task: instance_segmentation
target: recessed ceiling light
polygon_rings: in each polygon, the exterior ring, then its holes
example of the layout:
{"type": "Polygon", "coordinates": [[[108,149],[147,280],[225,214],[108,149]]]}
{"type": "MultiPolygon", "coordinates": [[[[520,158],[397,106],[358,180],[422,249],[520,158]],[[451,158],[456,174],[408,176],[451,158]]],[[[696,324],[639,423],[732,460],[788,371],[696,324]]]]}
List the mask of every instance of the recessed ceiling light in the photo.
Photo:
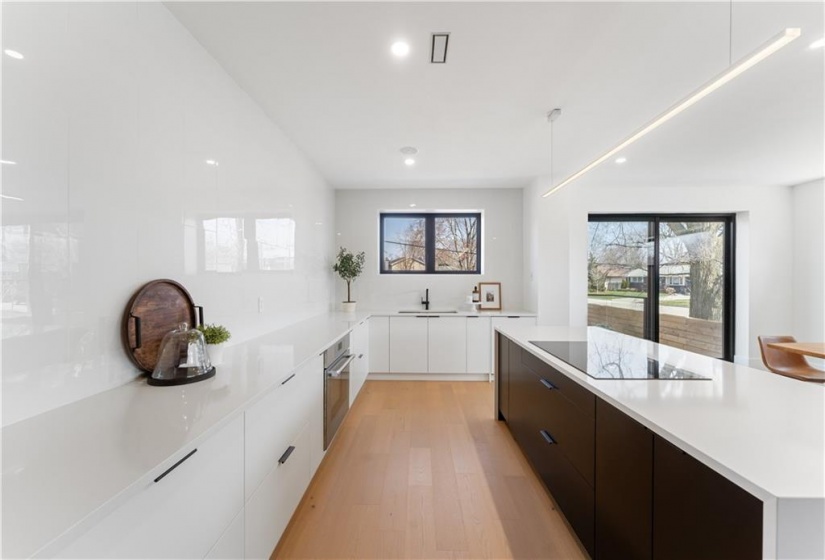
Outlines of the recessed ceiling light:
{"type": "Polygon", "coordinates": [[[815,49],[825,47],[825,37],[822,38],[810,44],[809,48],[811,49],[815,49]]]}
{"type": "Polygon", "coordinates": [[[210,159],[209,159],[204,162],[208,165],[214,166],[218,166],[219,164],[216,160],[210,159]]]}
{"type": "Polygon", "coordinates": [[[391,50],[392,54],[399,58],[407,56],[410,52],[410,48],[409,44],[403,41],[397,41],[391,45],[391,50]]]}
{"type": "Polygon", "coordinates": [[[22,54],[17,51],[10,49],[5,49],[4,52],[6,55],[12,58],[20,60],[24,58],[22,54]]]}
{"type": "Polygon", "coordinates": [[[408,207],[412,208],[416,207],[416,204],[414,203],[412,203],[408,205],[410,206],[408,207]]]}
{"type": "Polygon", "coordinates": [[[400,149],[400,152],[405,155],[415,155],[418,153],[418,149],[414,147],[410,146],[405,146],[400,149]]]}
{"type": "Polygon", "coordinates": [[[404,163],[408,166],[413,166],[415,163],[415,159],[411,158],[406,158],[404,161],[404,163]]]}
{"type": "Polygon", "coordinates": [[[620,157],[615,160],[615,163],[620,164],[622,164],[626,162],[628,158],[624,157],[620,157]]]}
{"type": "Polygon", "coordinates": [[[18,162],[7,160],[0,160],[0,164],[5,165],[16,165],[17,163],[18,162]]]}

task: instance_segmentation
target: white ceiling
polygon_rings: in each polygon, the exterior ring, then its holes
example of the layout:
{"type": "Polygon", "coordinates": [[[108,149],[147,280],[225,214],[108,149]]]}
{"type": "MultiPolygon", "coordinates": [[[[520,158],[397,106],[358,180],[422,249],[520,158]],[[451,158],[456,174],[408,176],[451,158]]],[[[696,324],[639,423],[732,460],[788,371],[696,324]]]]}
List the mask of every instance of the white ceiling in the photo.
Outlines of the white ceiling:
{"type": "Polygon", "coordinates": [[[734,63],[788,26],[802,27],[802,37],[754,69],[628,149],[626,165],[607,164],[582,181],[603,181],[618,185],[774,185],[795,184],[823,176],[823,55],[825,49],[811,50],[808,45],[823,35],[823,3],[738,3],[733,4],[732,38],[729,2],[597,3],[437,3],[385,3],[173,2],[166,5],[239,84],[308,155],[335,188],[523,186],[535,176],[550,174],[551,131],[545,117],[547,110],[560,106],[563,115],[553,124],[553,176],[557,181],[572,173],[729,66],[730,46],[734,63]],[[451,32],[447,64],[428,63],[431,32],[451,32]],[[413,50],[406,60],[396,60],[388,50],[395,39],[407,39],[413,50]],[[399,148],[410,144],[420,150],[415,167],[405,167],[399,148]]]}

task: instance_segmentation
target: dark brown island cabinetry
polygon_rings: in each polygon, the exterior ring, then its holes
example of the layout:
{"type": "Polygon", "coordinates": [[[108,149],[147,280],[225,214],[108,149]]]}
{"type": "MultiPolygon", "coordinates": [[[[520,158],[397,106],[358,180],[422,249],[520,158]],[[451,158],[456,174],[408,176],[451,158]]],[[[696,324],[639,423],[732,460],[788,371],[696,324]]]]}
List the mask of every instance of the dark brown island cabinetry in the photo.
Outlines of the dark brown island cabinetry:
{"type": "Polygon", "coordinates": [[[644,426],[504,336],[498,335],[497,377],[499,401],[498,418],[505,420],[514,438],[545,485],[589,554],[598,560],[619,559],[718,559],[760,558],[762,550],[762,502],[732,482],[657,435],[644,426]]]}

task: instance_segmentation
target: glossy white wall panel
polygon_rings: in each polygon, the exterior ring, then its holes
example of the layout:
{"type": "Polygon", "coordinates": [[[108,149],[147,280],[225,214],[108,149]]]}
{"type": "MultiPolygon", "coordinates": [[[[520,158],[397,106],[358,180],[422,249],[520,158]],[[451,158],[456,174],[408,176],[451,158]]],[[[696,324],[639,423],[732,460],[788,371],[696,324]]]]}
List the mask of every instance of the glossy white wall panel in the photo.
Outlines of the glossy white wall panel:
{"type": "MultiPolygon", "coordinates": [[[[19,162],[17,166],[2,166],[4,195],[24,192],[24,202],[3,204],[4,271],[17,270],[17,300],[3,296],[3,421],[5,425],[124,383],[138,375],[120,344],[122,312],[131,295],[142,283],[161,277],[179,280],[205,308],[207,321],[227,324],[236,343],[328,310],[333,286],[329,268],[332,250],[333,192],[300,152],[160,3],[3,4],[3,42],[25,54],[21,62],[3,56],[3,158],[19,162]],[[295,221],[294,268],[286,271],[261,271],[245,266],[228,273],[205,270],[203,220],[223,216],[245,220],[287,216],[295,221]],[[8,256],[14,245],[26,247],[35,241],[48,248],[47,262],[35,267],[8,256]],[[258,312],[258,298],[264,299],[264,312],[258,312]],[[207,158],[220,162],[218,166],[206,165],[207,158]],[[25,235],[8,227],[25,227],[25,235]]],[[[11,278],[4,276],[4,294],[11,278]]]]}

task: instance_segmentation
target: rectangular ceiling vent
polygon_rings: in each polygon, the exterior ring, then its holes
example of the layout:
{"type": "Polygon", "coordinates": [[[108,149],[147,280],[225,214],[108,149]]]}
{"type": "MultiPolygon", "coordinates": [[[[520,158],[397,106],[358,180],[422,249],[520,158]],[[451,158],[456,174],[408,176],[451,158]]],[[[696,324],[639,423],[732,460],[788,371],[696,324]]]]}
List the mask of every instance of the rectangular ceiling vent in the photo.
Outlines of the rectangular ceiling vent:
{"type": "Polygon", "coordinates": [[[431,63],[446,63],[448,42],[449,38],[449,33],[432,33],[432,40],[431,63]]]}

